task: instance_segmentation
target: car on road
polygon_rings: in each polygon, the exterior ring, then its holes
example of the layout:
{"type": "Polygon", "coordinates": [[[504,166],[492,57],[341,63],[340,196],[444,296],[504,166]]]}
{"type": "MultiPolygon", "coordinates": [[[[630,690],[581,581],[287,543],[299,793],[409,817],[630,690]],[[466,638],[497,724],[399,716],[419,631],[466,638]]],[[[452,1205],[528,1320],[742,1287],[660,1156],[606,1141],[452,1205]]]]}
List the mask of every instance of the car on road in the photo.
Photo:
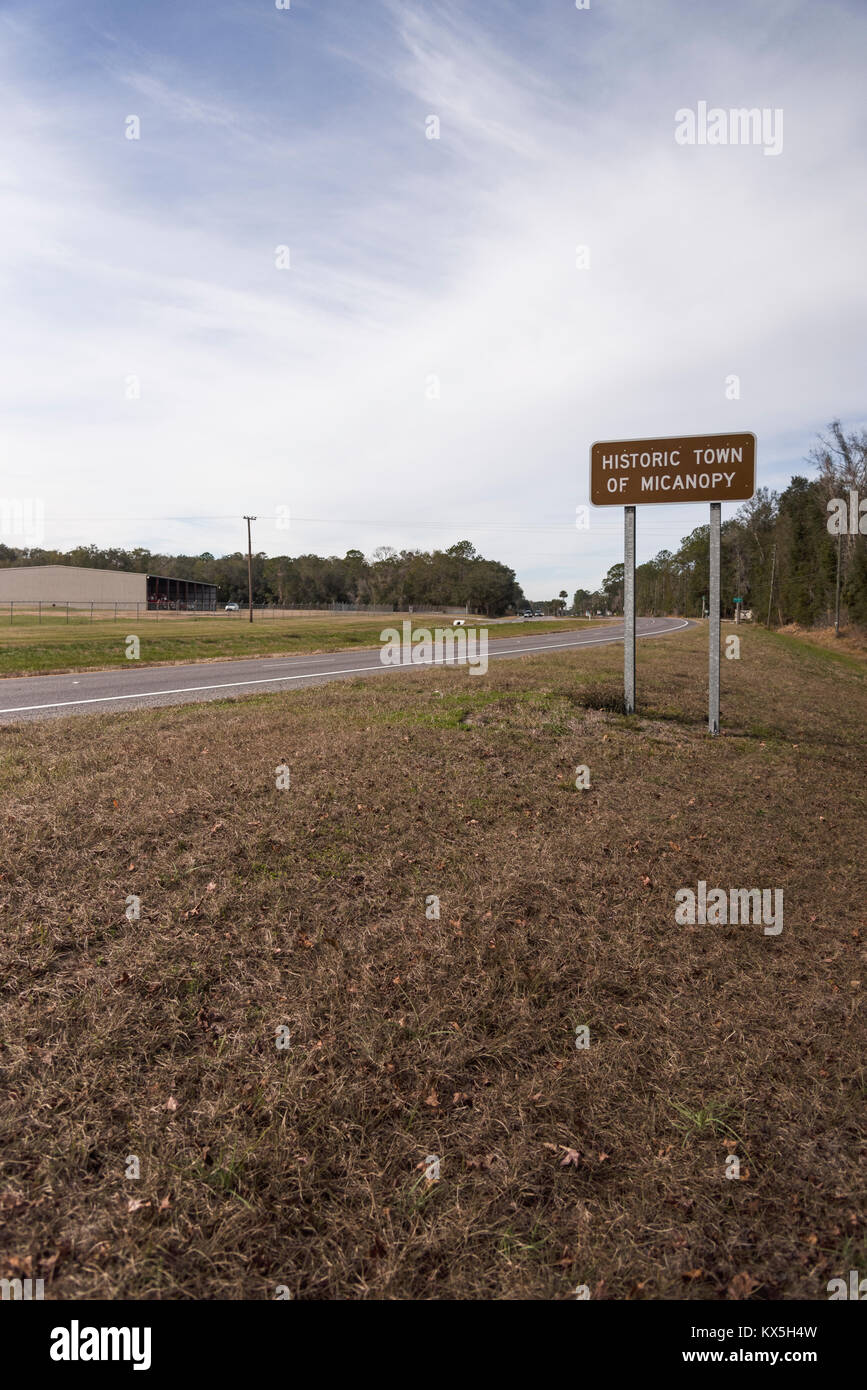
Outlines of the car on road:
{"type": "Polygon", "coordinates": [[[230,602],[225,605],[225,612],[232,612],[239,611],[239,604],[234,602],[230,602]]]}

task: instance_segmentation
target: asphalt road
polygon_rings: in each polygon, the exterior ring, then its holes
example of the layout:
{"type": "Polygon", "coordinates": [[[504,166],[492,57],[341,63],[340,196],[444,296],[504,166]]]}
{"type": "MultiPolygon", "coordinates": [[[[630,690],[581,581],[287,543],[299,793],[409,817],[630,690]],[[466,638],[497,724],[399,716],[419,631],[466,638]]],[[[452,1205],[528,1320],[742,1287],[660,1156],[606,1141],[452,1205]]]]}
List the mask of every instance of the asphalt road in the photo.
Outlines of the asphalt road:
{"type": "MultiPolygon", "coordinates": [[[[259,658],[138,668],[133,660],[127,667],[101,671],[0,679],[0,724],[83,713],[101,713],[133,708],[175,705],[317,684],[342,677],[381,674],[397,668],[382,665],[379,647],[326,654],[259,658]]],[[[604,627],[489,640],[488,661],[623,641],[623,624],[604,627]]],[[[638,637],[651,637],[691,626],[687,620],[668,618],[637,619],[638,637]]]]}

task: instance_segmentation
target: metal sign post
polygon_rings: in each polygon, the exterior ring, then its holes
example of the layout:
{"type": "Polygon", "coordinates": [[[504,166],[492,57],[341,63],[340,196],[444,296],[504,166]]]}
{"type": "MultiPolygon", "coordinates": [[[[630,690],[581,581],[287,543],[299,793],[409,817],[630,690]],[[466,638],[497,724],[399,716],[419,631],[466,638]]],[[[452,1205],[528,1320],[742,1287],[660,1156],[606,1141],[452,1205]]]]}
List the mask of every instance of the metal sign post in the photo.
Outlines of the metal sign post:
{"type": "Polygon", "coordinates": [[[709,686],[708,727],[710,735],[718,735],[720,728],[720,577],[721,555],[721,503],[713,501],[710,505],[709,588],[709,686]]]}
{"type": "Polygon", "coordinates": [[[625,713],[632,714],[635,710],[635,692],[636,676],[635,653],[636,630],[635,577],[636,512],[635,505],[626,505],[624,509],[624,691],[625,713]]]}

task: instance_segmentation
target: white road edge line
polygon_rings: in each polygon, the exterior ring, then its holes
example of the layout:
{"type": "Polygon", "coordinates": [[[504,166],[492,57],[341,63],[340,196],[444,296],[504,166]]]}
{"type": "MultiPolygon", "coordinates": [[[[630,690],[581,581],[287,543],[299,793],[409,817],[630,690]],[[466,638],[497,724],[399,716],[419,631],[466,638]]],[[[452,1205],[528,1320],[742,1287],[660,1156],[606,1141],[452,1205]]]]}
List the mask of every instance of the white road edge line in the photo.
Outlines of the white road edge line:
{"type": "MultiPolygon", "coordinates": [[[[160,691],[140,692],[100,697],[93,697],[34,705],[0,709],[0,715],[18,712],[28,712],[95,703],[108,703],[126,700],[145,699],[183,693],[199,693],[206,690],[226,689],[258,684],[274,684],[278,682],[297,680],[312,680],[320,677],[359,673],[365,671],[403,669],[417,669],[426,665],[462,665],[467,663],[432,660],[408,663],[403,663],[399,666],[387,666],[380,663],[370,666],[343,669],[336,671],[311,672],[282,676],[274,676],[191,687],[182,687],[160,691]]],[[[532,654],[538,651],[555,650],[620,641],[622,638],[607,637],[581,641],[555,643],[502,653],[504,658],[509,655],[532,654]]],[[[668,634],[690,624],[684,620],[677,627],[667,628],[659,632],[638,633],[641,638],[668,634]]]]}

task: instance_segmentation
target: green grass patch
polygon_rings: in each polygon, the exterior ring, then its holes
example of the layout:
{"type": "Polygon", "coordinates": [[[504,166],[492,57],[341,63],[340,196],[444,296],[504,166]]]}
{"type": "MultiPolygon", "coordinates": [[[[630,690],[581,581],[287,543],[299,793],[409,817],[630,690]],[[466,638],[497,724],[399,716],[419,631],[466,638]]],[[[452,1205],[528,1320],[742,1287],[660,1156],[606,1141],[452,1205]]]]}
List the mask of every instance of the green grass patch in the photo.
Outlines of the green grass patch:
{"type": "MultiPolygon", "coordinates": [[[[0,620],[0,676],[42,674],[268,656],[323,653],[379,646],[381,632],[390,626],[400,628],[407,615],[397,613],[368,617],[344,616],[261,618],[251,624],[241,615],[182,617],[151,614],[114,620],[65,624],[18,622],[5,626],[0,620]],[[128,636],[138,636],[141,656],[135,661],[126,656],[128,636]]],[[[585,628],[595,625],[582,618],[507,624],[470,617],[467,624],[488,630],[489,640],[585,628]]],[[[414,628],[451,627],[451,618],[434,615],[414,615],[414,628]]]]}

